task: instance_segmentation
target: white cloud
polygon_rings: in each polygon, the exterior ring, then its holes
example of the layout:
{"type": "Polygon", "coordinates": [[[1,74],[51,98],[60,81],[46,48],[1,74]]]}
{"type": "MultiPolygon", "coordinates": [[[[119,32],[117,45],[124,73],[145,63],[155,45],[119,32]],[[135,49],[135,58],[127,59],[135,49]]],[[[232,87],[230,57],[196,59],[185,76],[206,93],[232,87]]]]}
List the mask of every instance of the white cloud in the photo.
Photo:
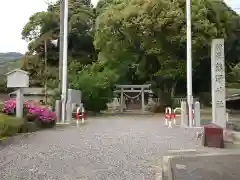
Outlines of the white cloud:
{"type": "Polygon", "coordinates": [[[228,4],[228,6],[232,7],[236,12],[240,12],[240,0],[225,0],[226,4],[228,4]]]}
{"type": "MultiPolygon", "coordinates": [[[[1,1],[0,12],[0,21],[1,25],[0,30],[0,52],[7,52],[12,51],[20,52],[24,53],[27,49],[27,43],[21,39],[21,32],[25,24],[27,23],[30,16],[37,12],[46,10],[47,6],[45,2],[45,0],[0,0],[1,1]]],[[[240,0],[226,0],[227,3],[234,8],[240,8],[240,0]]],[[[97,4],[98,0],[92,0],[92,2],[95,6],[97,4]]]]}
{"type": "Polygon", "coordinates": [[[95,7],[96,5],[99,0],[92,0],[92,3],[95,7]]]}
{"type": "Polygon", "coordinates": [[[28,21],[29,17],[36,12],[46,10],[47,6],[44,1],[45,0],[7,0],[5,1],[1,0],[0,13],[0,20],[1,24],[0,33],[0,52],[6,52],[13,51],[20,52],[24,53],[26,51],[27,47],[27,43],[22,40],[21,37],[21,32],[24,26],[28,21]]]}
{"type": "MultiPolygon", "coordinates": [[[[0,52],[19,52],[24,53],[27,49],[27,43],[23,40],[21,38],[21,32],[24,26],[28,21],[29,17],[35,13],[40,11],[44,11],[47,9],[47,5],[45,0],[0,0],[1,1],[0,12],[0,21],[1,25],[0,32],[0,52]]],[[[93,0],[93,4],[96,4],[98,0],[93,0]]]]}

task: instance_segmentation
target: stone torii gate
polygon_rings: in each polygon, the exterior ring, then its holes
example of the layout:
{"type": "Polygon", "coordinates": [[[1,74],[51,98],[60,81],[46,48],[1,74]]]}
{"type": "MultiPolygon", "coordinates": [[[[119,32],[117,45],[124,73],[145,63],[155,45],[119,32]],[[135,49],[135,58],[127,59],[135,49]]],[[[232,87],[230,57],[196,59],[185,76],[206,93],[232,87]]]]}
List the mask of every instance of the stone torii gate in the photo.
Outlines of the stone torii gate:
{"type": "Polygon", "coordinates": [[[144,97],[144,93],[147,93],[152,94],[152,90],[150,88],[151,84],[146,84],[144,85],[116,85],[116,90],[113,92],[118,93],[120,93],[120,112],[123,112],[124,110],[124,93],[135,92],[141,93],[141,102],[142,100],[141,105],[142,103],[141,108],[143,113],[145,109],[144,97]]]}

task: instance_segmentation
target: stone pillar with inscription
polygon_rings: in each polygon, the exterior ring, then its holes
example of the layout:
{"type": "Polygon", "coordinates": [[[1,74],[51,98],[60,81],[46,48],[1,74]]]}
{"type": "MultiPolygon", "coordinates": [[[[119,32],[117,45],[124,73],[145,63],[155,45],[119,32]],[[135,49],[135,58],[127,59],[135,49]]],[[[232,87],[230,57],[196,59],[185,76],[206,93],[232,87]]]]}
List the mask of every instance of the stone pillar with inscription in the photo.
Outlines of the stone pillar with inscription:
{"type": "Polygon", "coordinates": [[[181,104],[181,127],[187,127],[188,126],[188,122],[187,109],[187,103],[184,101],[182,101],[181,104]]]}
{"type": "Polygon", "coordinates": [[[61,106],[62,104],[60,100],[56,100],[55,107],[55,112],[57,119],[58,122],[62,121],[61,120],[61,106]]]}
{"type": "Polygon", "coordinates": [[[145,110],[145,101],[144,92],[144,88],[141,88],[141,92],[142,106],[142,112],[146,111],[145,110]]]}
{"type": "Polygon", "coordinates": [[[212,41],[211,52],[211,71],[212,91],[212,122],[219,126],[223,128],[226,128],[226,109],[225,88],[225,68],[224,47],[224,39],[215,39],[212,41]]]}
{"type": "Polygon", "coordinates": [[[200,112],[201,114],[200,102],[198,101],[197,100],[194,104],[194,119],[195,123],[194,123],[196,127],[200,127],[201,125],[201,119],[200,112]]]}
{"type": "Polygon", "coordinates": [[[121,88],[121,92],[120,101],[120,111],[121,113],[124,112],[124,99],[123,88],[121,88]]]}

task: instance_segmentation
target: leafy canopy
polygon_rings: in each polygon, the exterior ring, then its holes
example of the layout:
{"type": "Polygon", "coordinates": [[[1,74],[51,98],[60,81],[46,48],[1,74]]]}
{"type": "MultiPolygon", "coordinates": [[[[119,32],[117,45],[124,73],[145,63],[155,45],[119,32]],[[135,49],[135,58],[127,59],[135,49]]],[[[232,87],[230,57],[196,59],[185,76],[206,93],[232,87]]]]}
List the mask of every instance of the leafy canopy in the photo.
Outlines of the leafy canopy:
{"type": "MultiPolygon", "coordinates": [[[[68,53],[69,73],[68,71],[69,85],[72,88],[81,89],[83,93],[83,100],[89,110],[99,111],[105,108],[107,103],[113,96],[112,91],[115,83],[128,84],[138,84],[151,83],[156,96],[160,97],[164,102],[169,103],[172,97],[178,95],[184,95],[186,91],[186,27],[185,0],[100,0],[95,9],[91,4],[89,0],[69,0],[69,16],[68,53]]],[[[225,38],[226,69],[228,74],[237,76],[234,69],[239,62],[240,32],[240,17],[233,11],[222,1],[200,0],[194,0],[192,3],[192,46],[193,68],[193,86],[194,94],[198,95],[202,92],[210,92],[210,64],[211,40],[215,38],[225,38]]],[[[39,12],[30,17],[29,21],[24,28],[22,34],[24,40],[31,41],[29,47],[29,51],[24,60],[24,68],[28,70],[31,74],[33,84],[42,86],[45,82],[42,80],[47,77],[50,80],[48,86],[56,88],[58,76],[58,61],[59,47],[54,47],[50,42],[51,39],[59,38],[59,1],[55,4],[49,6],[47,12],[39,12]],[[44,71],[45,66],[43,58],[44,56],[44,40],[47,40],[47,71],[44,71]]]]}

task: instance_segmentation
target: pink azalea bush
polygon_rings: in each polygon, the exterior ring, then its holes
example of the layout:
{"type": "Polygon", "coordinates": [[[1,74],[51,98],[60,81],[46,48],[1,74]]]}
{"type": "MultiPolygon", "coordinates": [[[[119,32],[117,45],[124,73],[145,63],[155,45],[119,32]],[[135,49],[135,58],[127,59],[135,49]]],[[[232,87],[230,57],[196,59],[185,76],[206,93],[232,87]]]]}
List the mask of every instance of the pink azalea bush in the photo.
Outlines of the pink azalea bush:
{"type": "MultiPolygon", "coordinates": [[[[24,110],[26,114],[27,117],[32,116],[36,117],[39,120],[44,123],[46,123],[44,122],[50,123],[54,121],[56,121],[56,116],[54,112],[50,110],[46,107],[42,107],[35,104],[29,101],[26,101],[24,104],[24,110]]],[[[16,112],[16,99],[10,99],[4,102],[4,106],[2,111],[7,114],[15,114],[16,112]]]]}
{"type": "Polygon", "coordinates": [[[56,117],[55,113],[50,110],[47,108],[46,107],[44,108],[42,107],[32,106],[28,108],[28,113],[32,115],[36,115],[42,122],[45,122],[56,121],[56,117]]]}
{"type": "Polygon", "coordinates": [[[15,113],[16,105],[16,100],[14,99],[10,99],[5,101],[4,102],[3,112],[9,114],[14,114],[15,113]]]}

